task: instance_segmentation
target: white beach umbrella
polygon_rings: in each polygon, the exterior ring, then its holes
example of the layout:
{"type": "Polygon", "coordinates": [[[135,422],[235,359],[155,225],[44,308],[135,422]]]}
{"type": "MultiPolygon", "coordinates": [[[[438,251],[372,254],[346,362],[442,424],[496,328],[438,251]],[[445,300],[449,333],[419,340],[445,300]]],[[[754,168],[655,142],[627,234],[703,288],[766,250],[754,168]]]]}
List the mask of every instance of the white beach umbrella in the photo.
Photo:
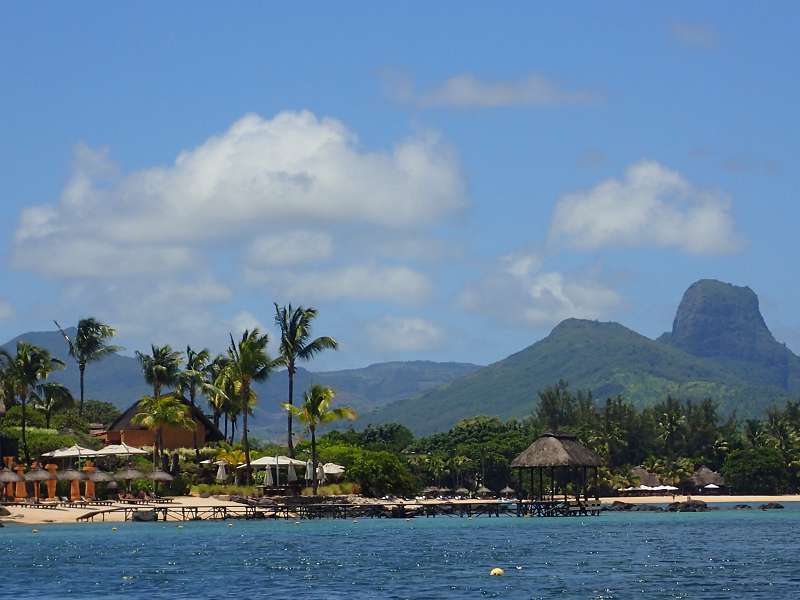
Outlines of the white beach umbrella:
{"type": "Polygon", "coordinates": [[[320,484],[325,482],[325,472],[324,468],[322,464],[318,464],[317,469],[316,476],[317,474],[317,480],[320,484]]]}
{"type": "Polygon", "coordinates": [[[323,466],[324,472],[326,475],[339,476],[343,475],[345,471],[345,467],[334,463],[325,463],[323,466]]]}
{"type": "Polygon", "coordinates": [[[668,486],[664,486],[666,490],[671,491],[675,491],[679,489],[678,487],[671,485],[666,485],[668,486]]]}
{"type": "Polygon", "coordinates": [[[220,461],[218,467],[216,475],[216,480],[222,482],[226,480],[227,478],[226,463],[220,461]]]}
{"type": "Polygon", "coordinates": [[[280,486],[280,463],[279,458],[276,454],[275,459],[275,463],[276,479],[275,484],[276,486],[280,486]]]}
{"type": "Polygon", "coordinates": [[[75,445],[58,449],[41,455],[44,457],[53,458],[58,458],[93,457],[97,455],[97,451],[87,448],[75,444],[75,445]]]}
{"type": "Polygon", "coordinates": [[[289,464],[288,468],[287,469],[287,478],[288,482],[293,482],[297,481],[298,478],[293,464],[289,464]]]}
{"type": "Polygon", "coordinates": [[[273,481],[270,468],[267,468],[265,474],[264,485],[268,487],[272,487],[273,485],[273,481]]]}
{"type": "Polygon", "coordinates": [[[137,447],[131,446],[123,442],[124,443],[108,445],[96,452],[96,456],[114,456],[149,455],[149,452],[137,447]]]}
{"type": "Polygon", "coordinates": [[[310,481],[314,478],[312,477],[313,473],[313,463],[310,459],[306,462],[305,467],[305,477],[306,481],[310,481]]]}
{"type": "Polygon", "coordinates": [[[715,484],[711,483],[708,484],[704,486],[704,489],[719,489],[719,486],[715,484]]]}

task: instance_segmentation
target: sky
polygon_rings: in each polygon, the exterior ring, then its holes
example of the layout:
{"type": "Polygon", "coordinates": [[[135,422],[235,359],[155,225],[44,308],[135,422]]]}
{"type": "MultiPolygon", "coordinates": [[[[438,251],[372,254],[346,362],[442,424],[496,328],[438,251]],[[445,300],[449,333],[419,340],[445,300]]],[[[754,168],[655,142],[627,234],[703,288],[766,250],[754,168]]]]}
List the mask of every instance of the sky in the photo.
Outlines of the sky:
{"type": "Polygon", "coordinates": [[[258,2],[16,3],[0,8],[0,340],[90,315],[113,324],[127,353],[156,343],[224,350],[229,334],[258,326],[275,336],[273,302],[317,307],[315,333],[336,336],[341,348],[316,358],[313,369],[351,368],[388,360],[449,360],[489,364],[542,338],[561,320],[570,317],[617,321],[653,338],[669,329],[682,293],[694,280],[708,277],[750,287],[759,295],[765,319],[778,339],[800,351],[800,283],[794,271],[797,252],[800,78],[796,77],[800,7],[793,2],[705,3],[483,3],[309,3],[290,7],[258,2]]]}

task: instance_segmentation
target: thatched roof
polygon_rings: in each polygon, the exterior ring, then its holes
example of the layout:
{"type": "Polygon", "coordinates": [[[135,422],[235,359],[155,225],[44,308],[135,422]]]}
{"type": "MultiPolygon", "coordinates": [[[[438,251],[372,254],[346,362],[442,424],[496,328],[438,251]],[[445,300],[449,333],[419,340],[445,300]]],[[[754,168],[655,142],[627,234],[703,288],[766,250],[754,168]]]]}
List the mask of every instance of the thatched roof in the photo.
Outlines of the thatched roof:
{"type": "Polygon", "coordinates": [[[630,470],[630,476],[639,480],[639,484],[654,487],[662,484],[659,477],[655,474],[646,470],[643,466],[638,466],[630,470]]]}
{"type": "Polygon", "coordinates": [[[511,467],[596,467],[602,464],[600,457],[592,451],[578,443],[574,435],[559,433],[544,433],[538,438],[524,451],[512,461],[511,467]]]}
{"type": "MultiPolygon", "coordinates": [[[[180,400],[189,408],[192,419],[199,422],[206,428],[206,440],[210,442],[223,440],[224,436],[214,424],[198,407],[193,405],[188,400],[180,400]]],[[[137,401],[124,412],[108,427],[108,431],[135,430],[143,430],[148,428],[141,425],[134,424],[132,421],[133,417],[139,412],[139,405],[140,401],[137,401]]]]}
{"type": "Polygon", "coordinates": [[[725,485],[723,477],[718,473],[705,466],[700,466],[691,477],[692,484],[698,487],[704,487],[709,484],[714,484],[718,486],[723,486],[725,485]]]}

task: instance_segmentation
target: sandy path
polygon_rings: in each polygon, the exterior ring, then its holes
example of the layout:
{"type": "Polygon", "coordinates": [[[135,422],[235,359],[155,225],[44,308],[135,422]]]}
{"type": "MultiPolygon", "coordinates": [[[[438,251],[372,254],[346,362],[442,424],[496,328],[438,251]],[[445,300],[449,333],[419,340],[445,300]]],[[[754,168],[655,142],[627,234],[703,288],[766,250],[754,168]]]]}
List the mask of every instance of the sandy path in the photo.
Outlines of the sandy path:
{"type": "Polygon", "coordinates": [[[686,496],[679,495],[675,496],[643,496],[611,497],[601,498],[602,504],[608,504],[618,501],[635,504],[665,504],[677,501],[684,502],[690,499],[701,500],[707,503],[727,503],[748,504],[774,502],[782,503],[787,502],[800,502],[800,495],[779,495],[775,496],[763,495],[698,495],[686,496]]]}

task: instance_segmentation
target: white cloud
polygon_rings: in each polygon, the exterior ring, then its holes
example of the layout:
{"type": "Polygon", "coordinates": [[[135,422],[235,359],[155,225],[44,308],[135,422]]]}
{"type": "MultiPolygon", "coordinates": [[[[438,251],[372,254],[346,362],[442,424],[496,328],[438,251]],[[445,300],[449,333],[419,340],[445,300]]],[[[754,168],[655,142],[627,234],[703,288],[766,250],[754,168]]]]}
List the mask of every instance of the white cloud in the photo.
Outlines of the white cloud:
{"type": "Polygon", "coordinates": [[[605,316],[621,303],[619,294],[597,280],[590,274],[571,276],[558,272],[541,271],[542,261],[537,255],[521,253],[501,257],[493,269],[480,280],[467,287],[460,296],[460,304],[466,309],[485,314],[510,323],[519,322],[533,326],[553,325],[567,318],[597,319],[605,316]]]}
{"type": "Polygon", "coordinates": [[[674,38],[684,46],[709,49],[715,47],[718,41],[718,36],[716,31],[711,27],[703,24],[684,22],[675,22],[670,25],[670,31],[674,38]]]}
{"type": "Polygon", "coordinates": [[[372,344],[378,349],[386,351],[426,351],[436,348],[441,342],[443,338],[443,332],[440,327],[425,319],[414,317],[396,317],[386,316],[367,325],[367,334],[372,344]]]}
{"type": "Polygon", "coordinates": [[[351,299],[358,300],[380,300],[395,303],[416,303],[425,299],[431,293],[431,283],[425,275],[406,267],[398,266],[354,265],[329,270],[282,274],[282,288],[289,297],[303,298],[307,301],[351,299]]]}
{"type": "Polygon", "coordinates": [[[433,88],[423,92],[415,92],[413,82],[406,76],[400,73],[388,73],[385,78],[388,84],[390,93],[397,101],[413,104],[422,108],[493,108],[519,106],[536,107],[556,105],[589,103],[598,100],[599,94],[585,91],[572,91],[563,88],[558,84],[538,74],[532,74],[524,78],[515,80],[485,80],[468,73],[452,76],[433,88]]]}
{"type": "Polygon", "coordinates": [[[309,112],[283,112],[268,120],[252,114],[239,119],[228,130],[193,149],[180,153],[171,166],[150,168],[123,175],[108,161],[105,151],[95,152],[82,145],[77,148],[73,173],[57,203],[24,209],[15,237],[14,264],[48,275],[82,276],[104,271],[110,261],[137,273],[153,264],[150,255],[136,256],[143,247],[145,252],[172,252],[165,262],[171,269],[188,265],[186,245],[213,239],[237,239],[247,233],[294,223],[340,224],[402,228],[431,223],[464,206],[464,182],[453,154],[434,135],[421,135],[398,144],[389,152],[369,152],[360,148],[356,136],[339,121],[319,118],[309,112]],[[45,264],[35,250],[45,247],[58,248],[60,257],[54,266],[45,264]]]}
{"type": "Polygon", "coordinates": [[[328,233],[298,230],[267,236],[262,236],[255,239],[251,242],[248,252],[248,262],[252,267],[267,266],[283,266],[296,265],[329,258],[333,253],[334,246],[332,237],[328,233]]]}
{"type": "Polygon", "coordinates": [[[230,321],[230,324],[234,334],[241,334],[246,330],[251,331],[257,328],[262,332],[266,332],[268,331],[257,317],[248,311],[241,311],[236,313],[230,321]]]}
{"type": "Polygon", "coordinates": [[[550,228],[551,240],[560,240],[575,248],[594,249],[604,246],[638,246],[671,247],[695,254],[721,254],[736,251],[741,243],[736,232],[729,199],[719,192],[700,189],[690,183],[679,173],[652,161],[642,161],[629,167],[623,180],[609,179],[590,189],[564,195],[557,202],[550,228]]]}
{"type": "Polygon", "coordinates": [[[0,297],[0,320],[5,319],[11,317],[14,313],[13,308],[10,303],[0,297]]]}

